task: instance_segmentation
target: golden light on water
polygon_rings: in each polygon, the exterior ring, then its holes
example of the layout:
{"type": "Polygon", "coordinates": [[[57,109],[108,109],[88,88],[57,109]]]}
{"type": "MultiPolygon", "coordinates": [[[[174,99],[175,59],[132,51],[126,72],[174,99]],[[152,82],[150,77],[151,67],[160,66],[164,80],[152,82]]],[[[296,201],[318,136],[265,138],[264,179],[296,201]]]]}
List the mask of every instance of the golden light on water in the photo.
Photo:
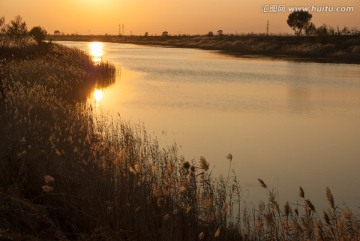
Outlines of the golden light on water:
{"type": "Polygon", "coordinates": [[[99,42],[93,42],[89,43],[89,49],[90,49],[89,53],[91,56],[94,62],[97,63],[101,62],[103,54],[103,43],[99,42]]]}
{"type": "Polygon", "coordinates": [[[103,98],[103,91],[99,89],[95,89],[93,96],[96,101],[96,102],[100,102],[103,98]]]}

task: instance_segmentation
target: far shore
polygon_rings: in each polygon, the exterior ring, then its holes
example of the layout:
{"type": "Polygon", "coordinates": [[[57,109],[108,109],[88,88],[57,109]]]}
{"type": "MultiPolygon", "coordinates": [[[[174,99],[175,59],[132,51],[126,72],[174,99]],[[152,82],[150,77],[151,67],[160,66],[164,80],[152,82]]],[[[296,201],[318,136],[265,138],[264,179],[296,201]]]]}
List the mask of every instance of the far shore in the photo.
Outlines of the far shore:
{"type": "Polygon", "coordinates": [[[239,36],[234,35],[212,36],[123,36],[101,35],[49,35],[48,39],[54,41],[95,41],[119,43],[125,43],[145,45],[184,48],[194,48],[210,50],[217,50],[232,55],[242,57],[261,57],[299,61],[333,63],[343,63],[360,64],[360,35],[345,35],[323,36],[253,36],[249,35],[239,36]]]}

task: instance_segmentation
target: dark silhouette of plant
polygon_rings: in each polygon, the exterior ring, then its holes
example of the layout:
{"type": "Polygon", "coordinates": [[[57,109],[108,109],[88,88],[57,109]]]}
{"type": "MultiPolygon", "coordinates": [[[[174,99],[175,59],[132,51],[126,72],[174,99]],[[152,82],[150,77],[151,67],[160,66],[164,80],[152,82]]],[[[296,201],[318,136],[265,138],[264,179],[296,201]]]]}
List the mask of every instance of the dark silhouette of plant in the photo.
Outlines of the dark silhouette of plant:
{"type": "Polygon", "coordinates": [[[328,30],[329,34],[333,36],[334,35],[336,35],[336,32],[334,27],[330,26],[329,25],[328,30]]]}
{"type": "Polygon", "coordinates": [[[39,26],[35,26],[37,27],[33,27],[29,33],[30,36],[35,39],[36,42],[40,45],[46,37],[47,33],[47,31],[39,26]]]}
{"type": "Polygon", "coordinates": [[[5,19],[6,18],[2,17],[0,19],[0,47],[2,46],[6,46],[7,42],[7,40],[6,36],[3,36],[6,34],[6,30],[5,19]]]}
{"type": "Polygon", "coordinates": [[[288,25],[295,31],[295,35],[299,36],[302,34],[302,30],[306,28],[310,23],[312,16],[311,14],[306,11],[295,11],[290,14],[287,21],[288,25]]]}
{"type": "Polygon", "coordinates": [[[308,36],[315,35],[317,34],[317,30],[316,26],[312,23],[311,23],[305,27],[305,34],[308,36]]]}
{"type": "Polygon", "coordinates": [[[207,35],[207,36],[211,37],[215,35],[214,34],[211,30],[207,35]]]}
{"type": "Polygon", "coordinates": [[[327,25],[325,24],[323,24],[323,25],[317,28],[317,32],[318,36],[328,36],[329,34],[329,29],[327,25]]]}
{"type": "Polygon", "coordinates": [[[348,27],[344,27],[341,31],[341,33],[340,31],[341,35],[350,35],[351,33],[350,29],[348,27]]]}
{"type": "Polygon", "coordinates": [[[22,18],[20,15],[16,16],[14,20],[11,21],[9,25],[6,26],[6,33],[10,38],[10,39],[14,40],[14,43],[19,46],[23,46],[26,41],[26,37],[28,33],[27,30],[27,26],[25,22],[22,18]]]}
{"type": "Polygon", "coordinates": [[[5,19],[6,18],[2,17],[0,19],[0,34],[6,33],[5,32],[5,19]]]}
{"type": "Polygon", "coordinates": [[[169,35],[168,31],[164,31],[162,34],[163,37],[167,37],[169,35]]]}
{"type": "Polygon", "coordinates": [[[223,34],[223,30],[218,30],[217,32],[219,36],[222,36],[223,34]]]}

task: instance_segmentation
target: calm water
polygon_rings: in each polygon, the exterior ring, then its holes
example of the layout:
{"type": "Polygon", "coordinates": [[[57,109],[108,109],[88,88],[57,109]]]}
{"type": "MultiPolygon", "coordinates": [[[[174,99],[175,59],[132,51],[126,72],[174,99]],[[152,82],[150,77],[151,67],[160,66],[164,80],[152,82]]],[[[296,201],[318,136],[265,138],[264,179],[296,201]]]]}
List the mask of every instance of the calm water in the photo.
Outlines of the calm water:
{"type": "Polygon", "coordinates": [[[270,187],[274,187],[279,193],[280,199],[296,202],[299,185],[304,188],[306,197],[311,199],[316,207],[323,207],[326,199],[324,193],[327,186],[331,188],[338,204],[345,204],[357,210],[360,205],[360,123],[360,65],[308,63],[262,59],[236,58],[209,51],[186,49],[151,47],[125,44],[106,43],[93,45],[83,42],[63,42],[63,44],[79,48],[115,64],[121,72],[115,85],[103,91],[103,98],[98,103],[100,108],[109,113],[120,113],[123,119],[128,120],[135,124],[144,123],[148,131],[157,137],[163,145],[169,145],[175,142],[180,146],[180,152],[189,160],[204,156],[214,166],[214,173],[226,176],[230,162],[224,157],[231,152],[234,158],[232,164],[242,184],[243,194],[249,202],[256,202],[260,199],[264,200],[266,194],[257,183],[257,178],[262,178],[270,187]]]}

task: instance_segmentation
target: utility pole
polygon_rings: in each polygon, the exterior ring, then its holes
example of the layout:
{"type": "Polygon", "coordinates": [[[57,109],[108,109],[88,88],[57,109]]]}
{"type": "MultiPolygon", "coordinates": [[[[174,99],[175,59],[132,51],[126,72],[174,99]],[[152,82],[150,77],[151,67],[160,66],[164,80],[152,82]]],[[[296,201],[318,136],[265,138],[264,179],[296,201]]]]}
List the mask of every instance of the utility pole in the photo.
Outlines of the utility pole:
{"type": "Polygon", "coordinates": [[[267,37],[269,34],[269,20],[267,20],[266,34],[267,37]]]}
{"type": "Polygon", "coordinates": [[[122,35],[126,34],[125,33],[124,28],[125,30],[124,24],[122,24],[122,35]]]}
{"type": "Polygon", "coordinates": [[[119,34],[120,37],[121,33],[121,25],[119,24],[118,26],[119,30],[118,28],[119,34]]]}

